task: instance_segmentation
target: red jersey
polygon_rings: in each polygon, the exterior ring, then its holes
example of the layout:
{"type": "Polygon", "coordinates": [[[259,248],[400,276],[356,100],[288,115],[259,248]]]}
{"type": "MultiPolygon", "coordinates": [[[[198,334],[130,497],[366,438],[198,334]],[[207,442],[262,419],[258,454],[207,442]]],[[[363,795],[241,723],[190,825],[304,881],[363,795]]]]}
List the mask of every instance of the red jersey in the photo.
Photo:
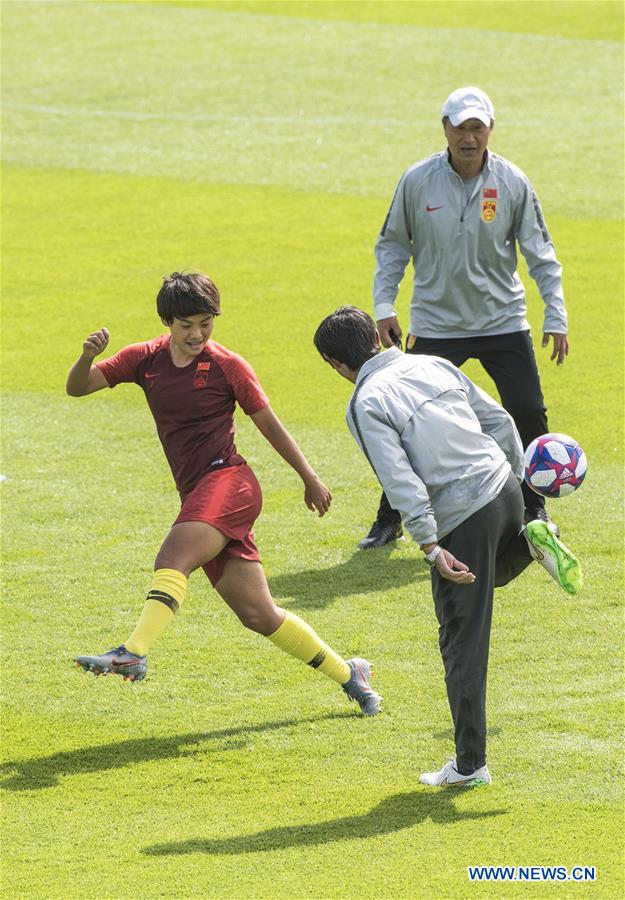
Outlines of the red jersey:
{"type": "Polygon", "coordinates": [[[111,388],[122,382],[133,382],[142,387],[156,423],[158,434],[171,469],[179,492],[187,495],[207,473],[219,468],[241,464],[246,461],[237,452],[234,442],[234,411],[236,402],[248,416],[268,406],[269,402],[251,366],[240,356],[211,340],[206,343],[201,354],[184,367],[175,367],[169,349],[171,336],[167,334],[147,342],[130,345],[111,357],[96,364],[111,388]]]}

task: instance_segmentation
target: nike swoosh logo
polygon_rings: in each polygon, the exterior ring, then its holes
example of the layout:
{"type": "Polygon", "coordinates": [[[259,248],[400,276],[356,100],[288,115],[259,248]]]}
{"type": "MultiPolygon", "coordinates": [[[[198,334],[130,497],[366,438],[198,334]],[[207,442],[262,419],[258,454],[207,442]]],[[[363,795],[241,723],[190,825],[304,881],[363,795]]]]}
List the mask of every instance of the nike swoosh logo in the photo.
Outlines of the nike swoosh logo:
{"type": "Polygon", "coordinates": [[[153,379],[157,377],[158,377],[158,373],[153,373],[155,374],[150,373],[146,373],[145,376],[146,379],[153,379]]]}
{"type": "Polygon", "coordinates": [[[432,212],[445,207],[443,206],[438,206],[430,207],[429,205],[425,207],[427,212],[432,212]]]}
{"type": "Polygon", "coordinates": [[[370,689],[370,685],[367,679],[366,675],[364,671],[361,667],[357,666],[355,668],[359,675],[362,680],[368,689],[370,689]]]}

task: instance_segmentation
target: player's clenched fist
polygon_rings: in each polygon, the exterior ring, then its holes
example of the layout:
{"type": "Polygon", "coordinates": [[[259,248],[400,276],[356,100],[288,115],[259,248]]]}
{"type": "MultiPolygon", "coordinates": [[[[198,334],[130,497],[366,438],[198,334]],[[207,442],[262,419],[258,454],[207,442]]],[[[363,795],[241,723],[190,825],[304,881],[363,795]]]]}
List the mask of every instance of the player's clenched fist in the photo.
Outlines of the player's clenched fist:
{"type": "Polygon", "coordinates": [[[83,344],[83,355],[90,359],[94,358],[105,350],[109,342],[109,331],[105,328],[100,329],[100,330],[90,334],[83,344]]]}

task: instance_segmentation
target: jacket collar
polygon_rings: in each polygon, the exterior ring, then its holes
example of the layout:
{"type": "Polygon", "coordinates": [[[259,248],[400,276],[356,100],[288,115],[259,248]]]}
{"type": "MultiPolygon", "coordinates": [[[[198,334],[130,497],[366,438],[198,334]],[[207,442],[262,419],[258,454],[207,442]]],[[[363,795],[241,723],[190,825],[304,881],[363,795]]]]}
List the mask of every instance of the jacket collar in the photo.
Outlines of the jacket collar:
{"type": "MultiPolygon", "coordinates": [[[[453,168],[451,164],[451,158],[449,148],[444,151],[442,151],[441,156],[443,164],[447,171],[456,175],[458,174],[453,168]]],[[[484,162],[479,174],[481,174],[490,169],[491,155],[487,147],[484,153],[484,162]]]]}
{"type": "Polygon", "coordinates": [[[402,358],[404,354],[397,347],[392,347],[379,353],[375,356],[365,362],[359,371],[355,385],[356,389],[361,385],[364,380],[375,371],[391,364],[399,358],[402,358]]]}

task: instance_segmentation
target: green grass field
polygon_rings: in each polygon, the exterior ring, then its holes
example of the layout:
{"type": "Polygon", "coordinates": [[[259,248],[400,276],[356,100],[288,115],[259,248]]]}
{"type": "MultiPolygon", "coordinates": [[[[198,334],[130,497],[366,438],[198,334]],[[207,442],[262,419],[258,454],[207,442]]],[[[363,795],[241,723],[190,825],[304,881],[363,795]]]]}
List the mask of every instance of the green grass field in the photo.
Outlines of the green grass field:
{"type": "MultiPolygon", "coordinates": [[[[3,581],[2,896],[48,898],[316,898],[621,897],[623,893],[623,495],[622,140],[623,4],[614,2],[502,2],[3,3],[3,581]],[[580,493],[550,506],[567,543],[578,552],[585,569],[585,591],[573,601],[536,566],[497,594],[489,676],[489,789],[432,792],[418,785],[419,771],[441,764],[453,747],[428,576],[418,548],[407,541],[365,555],[354,550],[374,514],[379,491],[343,424],[348,388],[320,360],[311,342],[318,321],[343,302],[371,309],[372,247],[400,173],[412,162],[442,148],[439,107],[452,88],[476,82],[491,95],[499,118],[490,146],[526,170],[540,197],[561,259],[571,326],[571,356],[559,371],[537,347],[551,428],[575,434],[589,456],[589,473],[580,493]],[[344,655],[364,654],[373,659],[386,710],[375,720],[360,718],[335,686],[240,627],[201,575],[194,575],[184,612],[150,655],[150,677],[139,686],[83,676],[72,664],[74,654],[107,649],[126,638],[143,603],[155,553],[177,510],[177,497],[141,393],[131,386],[77,401],[64,395],[65,376],[89,330],[107,325],[113,349],[160,333],[153,302],[162,276],[179,267],[210,271],[221,289],[224,309],[214,337],[251,360],[280,415],[334,493],[334,508],[320,521],[305,509],[298,480],[241,415],[238,444],[264,484],[265,507],[256,529],[272,591],[280,603],[304,616],[344,655]],[[471,884],[468,864],[596,866],[593,884],[471,884]]],[[[530,319],[539,336],[543,303],[529,283],[530,319]]],[[[404,284],[398,309],[407,324],[408,289],[404,284]]],[[[492,386],[478,368],[466,368],[487,390],[492,386]]]]}

